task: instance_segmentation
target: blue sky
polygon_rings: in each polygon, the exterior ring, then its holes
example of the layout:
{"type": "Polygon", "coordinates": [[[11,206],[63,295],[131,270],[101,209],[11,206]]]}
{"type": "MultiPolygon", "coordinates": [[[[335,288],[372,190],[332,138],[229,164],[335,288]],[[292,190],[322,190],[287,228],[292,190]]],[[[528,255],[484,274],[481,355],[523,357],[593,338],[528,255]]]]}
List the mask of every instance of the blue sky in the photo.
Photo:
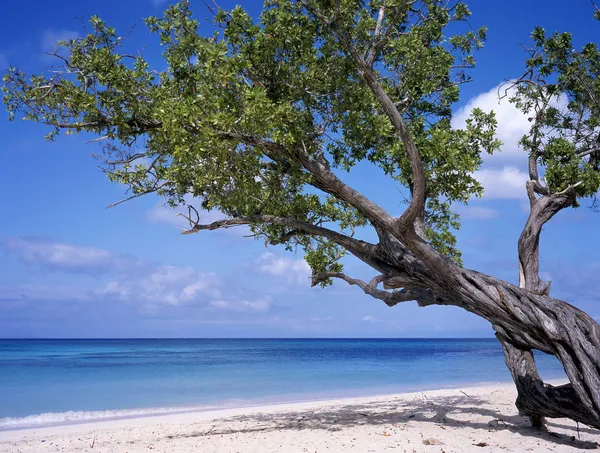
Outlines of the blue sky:
{"type": "MultiPolygon", "coordinates": [[[[8,124],[4,111],[0,115],[0,149],[4,158],[3,176],[0,180],[0,337],[447,337],[492,336],[488,323],[458,309],[443,307],[418,308],[414,302],[391,308],[340,282],[325,290],[309,287],[308,269],[302,258],[242,236],[245,230],[231,230],[188,236],[179,235],[177,213],[164,207],[156,197],[141,198],[109,210],[105,207],[123,197],[123,187],[109,183],[90,155],[97,149],[83,137],[61,137],[51,145],[43,140],[43,127],[19,121],[8,124]]],[[[592,20],[592,5],[587,1],[532,0],[511,6],[482,0],[470,1],[473,26],[488,25],[490,39],[479,55],[473,83],[464,86],[455,121],[458,126],[474,105],[498,112],[500,137],[505,143],[502,153],[487,159],[477,176],[487,189],[484,197],[461,209],[464,224],[458,235],[466,266],[515,282],[518,275],[516,242],[526,218],[525,156],[515,144],[527,127],[527,120],[506,103],[498,105],[495,95],[497,84],[521,74],[525,56],[520,43],[527,43],[532,28],[538,24],[550,30],[574,31],[576,44],[592,41],[600,25],[592,20]]],[[[123,34],[130,32],[130,43],[140,49],[150,38],[140,18],[160,13],[169,2],[157,0],[105,0],[45,2],[33,0],[25,3],[7,2],[0,17],[0,72],[11,65],[39,73],[51,64],[44,54],[56,40],[83,34],[82,20],[97,14],[123,34]]],[[[553,280],[552,293],[598,317],[600,250],[600,215],[590,211],[585,201],[580,209],[560,213],[543,231],[541,252],[543,276],[553,280]]],[[[397,215],[403,209],[398,188],[366,164],[344,179],[397,215]]],[[[193,9],[200,18],[208,15],[202,1],[192,0],[193,9]]],[[[346,269],[350,275],[367,275],[361,265],[350,263],[346,269]]],[[[240,1],[253,15],[259,10],[260,2],[240,1]]],[[[148,53],[148,58],[160,65],[158,54],[148,53]]],[[[222,2],[224,8],[236,2],[222,2]]]]}

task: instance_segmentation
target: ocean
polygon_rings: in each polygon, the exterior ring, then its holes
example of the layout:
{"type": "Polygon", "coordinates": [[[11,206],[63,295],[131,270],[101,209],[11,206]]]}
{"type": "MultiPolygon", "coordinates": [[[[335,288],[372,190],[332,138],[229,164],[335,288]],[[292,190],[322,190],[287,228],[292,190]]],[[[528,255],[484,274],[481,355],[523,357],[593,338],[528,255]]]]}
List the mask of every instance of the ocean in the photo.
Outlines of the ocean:
{"type": "MultiPolygon", "coordinates": [[[[501,346],[494,339],[107,339],[78,340],[0,340],[0,430],[147,415],[272,403],[375,395],[485,383],[510,382],[510,376],[504,364],[501,346]]],[[[542,378],[549,379],[565,377],[561,365],[555,358],[541,353],[535,356],[542,378]]]]}

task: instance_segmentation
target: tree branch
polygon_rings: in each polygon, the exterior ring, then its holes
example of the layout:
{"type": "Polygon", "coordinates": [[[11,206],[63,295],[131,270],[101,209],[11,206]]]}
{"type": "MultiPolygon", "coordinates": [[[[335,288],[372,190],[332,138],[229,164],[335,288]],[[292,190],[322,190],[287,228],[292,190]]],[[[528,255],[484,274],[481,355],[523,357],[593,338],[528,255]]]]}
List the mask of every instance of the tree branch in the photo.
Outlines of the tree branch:
{"type": "Polygon", "coordinates": [[[423,223],[426,197],[424,169],[419,153],[411,134],[395,104],[378,81],[376,73],[362,57],[354,45],[350,36],[334,24],[331,25],[343,45],[353,58],[357,67],[361,80],[370,88],[400,137],[403,143],[411,164],[412,180],[411,188],[412,198],[408,207],[397,220],[397,224],[401,233],[405,236],[420,232],[419,226],[423,223]]]}
{"type": "Polygon", "coordinates": [[[600,148],[592,148],[590,149],[579,151],[576,156],[582,158],[595,153],[600,152],[600,148]]]}
{"type": "Polygon", "coordinates": [[[121,122],[114,122],[107,118],[102,117],[97,120],[83,123],[56,122],[48,121],[42,122],[44,124],[64,129],[68,129],[81,130],[99,128],[113,127],[126,126],[134,128],[136,133],[141,133],[146,132],[152,129],[156,129],[162,127],[162,122],[154,120],[150,121],[134,119],[121,122]]]}
{"type": "Polygon", "coordinates": [[[378,17],[376,27],[368,50],[365,57],[365,61],[369,67],[372,67],[381,49],[385,46],[395,29],[397,34],[408,34],[406,33],[401,33],[395,28],[401,16],[409,9],[411,5],[415,3],[415,0],[412,0],[404,5],[393,8],[389,14],[385,11],[385,7],[381,7],[378,13],[378,17]],[[383,23],[387,15],[388,19],[387,29],[383,30],[383,23]]]}
{"type": "MultiPolygon", "coordinates": [[[[376,26],[371,43],[365,57],[365,61],[371,68],[376,57],[381,44],[384,40],[381,35],[382,33],[382,29],[385,16],[385,8],[383,5],[379,10],[377,19],[376,26]]],[[[388,29],[388,32],[391,28],[391,25],[388,29]]]]}
{"type": "Polygon", "coordinates": [[[382,275],[377,276],[367,283],[359,279],[352,278],[341,272],[321,272],[312,274],[312,279],[311,286],[315,286],[320,283],[330,278],[336,278],[344,280],[349,284],[359,286],[365,294],[381,300],[391,307],[403,302],[416,300],[424,295],[418,290],[404,289],[391,292],[383,290],[377,289],[378,284],[386,278],[382,275]]]}
{"type": "Polygon", "coordinates": [[[364,257],[375,257],[377,254],[377,246],[373,244],[360,240],[352,238],[336,231],[299,220],[270,215],[258,215],[219,220],[208,224],[202,224],[188,216],[182,214],[178,214],[190,222],[191,228],[183,231],[182,234],[191,234],[206,230],[211,230],[224,229],[244,225],[254,225],[263,223],[289,227],[300,232],[311,235],[324,237],[335,243],[340,245],[359,258],[364,257]]]}
{"type": "MultiPolygon", "coordinates": [[[[312,185],[346,202],[355,208],[375,225],[390,226],[394,219],[381,207],[343,182],[330,170],[329,164],[321,151],[316,159],[311,156],[304,143],[298,144],[293,149],[289,149],[278,143],[246,134],[230,131],[214,131],[223,138],[236,140],[247,145],[258,147],[264,152],[266,156],[275,161],[285,158],[291,159],[301,164],[312,176],[312,185]]],[[[125,125],[138,128],[140,132],[161,127],[162,123],[158,121],[142,121],[134,119],[121,123],[115,123],[106,118],[101,118],[97,121],[82,123],[60,123],[52,122],[48,124],[61,128],[72,129],[86,129],[125,125]]]]}
{"type": "Polygon", "coordinates": [[[394,219],[381,207],[339,179],[330,169],[328,162],[320,150],[316,151],[317,157],[312,157],[304,143],[297,144],[293,149],[289,149],[278,143],[272,141],[234,132],[219,132],[222,137],[234,139],[248,145],[259,147],[270,158],[277,161],[279,157],[289,158],[301,164],[312,176],[311,185],[344,201],[355,208],[375,225],[389,227],[394,219]]]}
{"type": "Polygon", "coordinates": [[[149,188],[143,191],[130,196],[120,200],[107,206],[107,209],[115,207],[121,204],[148,194],[157,192],[164,187],[168,185],[168,182],[165,182],[155,187],[149,188]]]}
{"type": "MultiPolygon", "coordinates": [[[[564,190],[555,194],[543,196],[532,203],[529,216],[519,239],[518,244],[520,282],[519,286],[532,291],[537,294],[548,295],[550,288],[550,284],[541,280],[539,276],[539,242],[542,229],[545,224],[556,214],[561,210],[567,207],[572,206],[575,200],[573,195],[573,191],[580,183],[571,185],[564,190]]],[[[528,180],[528,189],[533,182],[528,180]]]]}

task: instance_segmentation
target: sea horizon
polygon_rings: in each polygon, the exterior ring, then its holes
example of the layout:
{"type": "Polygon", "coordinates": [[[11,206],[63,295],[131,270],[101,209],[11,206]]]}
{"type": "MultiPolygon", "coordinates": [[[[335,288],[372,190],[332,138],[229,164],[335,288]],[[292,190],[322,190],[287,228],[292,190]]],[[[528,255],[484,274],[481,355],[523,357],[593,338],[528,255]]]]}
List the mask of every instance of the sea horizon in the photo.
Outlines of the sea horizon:
{"type": "Polygon", "coordinates": [[[184,340],[289,340],[367,340],[371,339],[376,340],[469,340],[496,340],[495,336],[483,337],[385,337],[375,337],[371,336],[369,337],[0,337],[0,341],[11,340],[159,340],[163,339],[184,340]]]}
{"type": "MultiPolygon", "coordinates": [[[[251,406],[380,395],[512,381],[504,363],[502,350],[495,338],[241,338],[225,339],[134,338],[35,339],[0,339],[0,380],[3,390],[0,394],[0,430],[15,429],[251,406]]],[[[557,360],[544,354],[536,355],[540,372],[545,379],[557,379],[565,376],[557,360]]]]}

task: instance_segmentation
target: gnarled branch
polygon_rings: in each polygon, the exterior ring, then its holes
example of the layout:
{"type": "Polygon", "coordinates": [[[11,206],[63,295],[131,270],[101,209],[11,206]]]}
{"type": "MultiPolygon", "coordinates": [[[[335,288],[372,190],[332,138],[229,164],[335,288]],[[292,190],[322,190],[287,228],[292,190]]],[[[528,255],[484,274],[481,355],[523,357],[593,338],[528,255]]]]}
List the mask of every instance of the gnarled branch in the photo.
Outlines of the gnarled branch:
{"type": "Polygon", "coordinates": [[[390,307],[402,302],[417,300],[422,295],[421,291],[404,288],[404,289],[390,292],[383,290],[377,289],[378,284],[384,280],[386,276],[380,275],[374,278],[368,283],[360,279],[352,278],[341,272],[320,272],[312,274],[311,286],[315,286],[320,283],[330,278],[335,278],[344,280],[349,284],[359,286],[363,291],[366,294],[383,301],[390,307]]]}
{"type": "Polygon", "coordinates": [[[191,234],[206,230],[212,230],[223,229],[245,225],[270,224],[288,227],[305,234],[324,237],[345,248],[357,257],[375,257],[377,254],[377,246],[373,244],[347,236],[343,234],[330,229],[299,220],[271,215],[257,215],[218,220],[208,224],[202,224],[188,216],[183,214],[179,214],[190,222],[191,228],[183,231],[182,234],[191,234]]]}

